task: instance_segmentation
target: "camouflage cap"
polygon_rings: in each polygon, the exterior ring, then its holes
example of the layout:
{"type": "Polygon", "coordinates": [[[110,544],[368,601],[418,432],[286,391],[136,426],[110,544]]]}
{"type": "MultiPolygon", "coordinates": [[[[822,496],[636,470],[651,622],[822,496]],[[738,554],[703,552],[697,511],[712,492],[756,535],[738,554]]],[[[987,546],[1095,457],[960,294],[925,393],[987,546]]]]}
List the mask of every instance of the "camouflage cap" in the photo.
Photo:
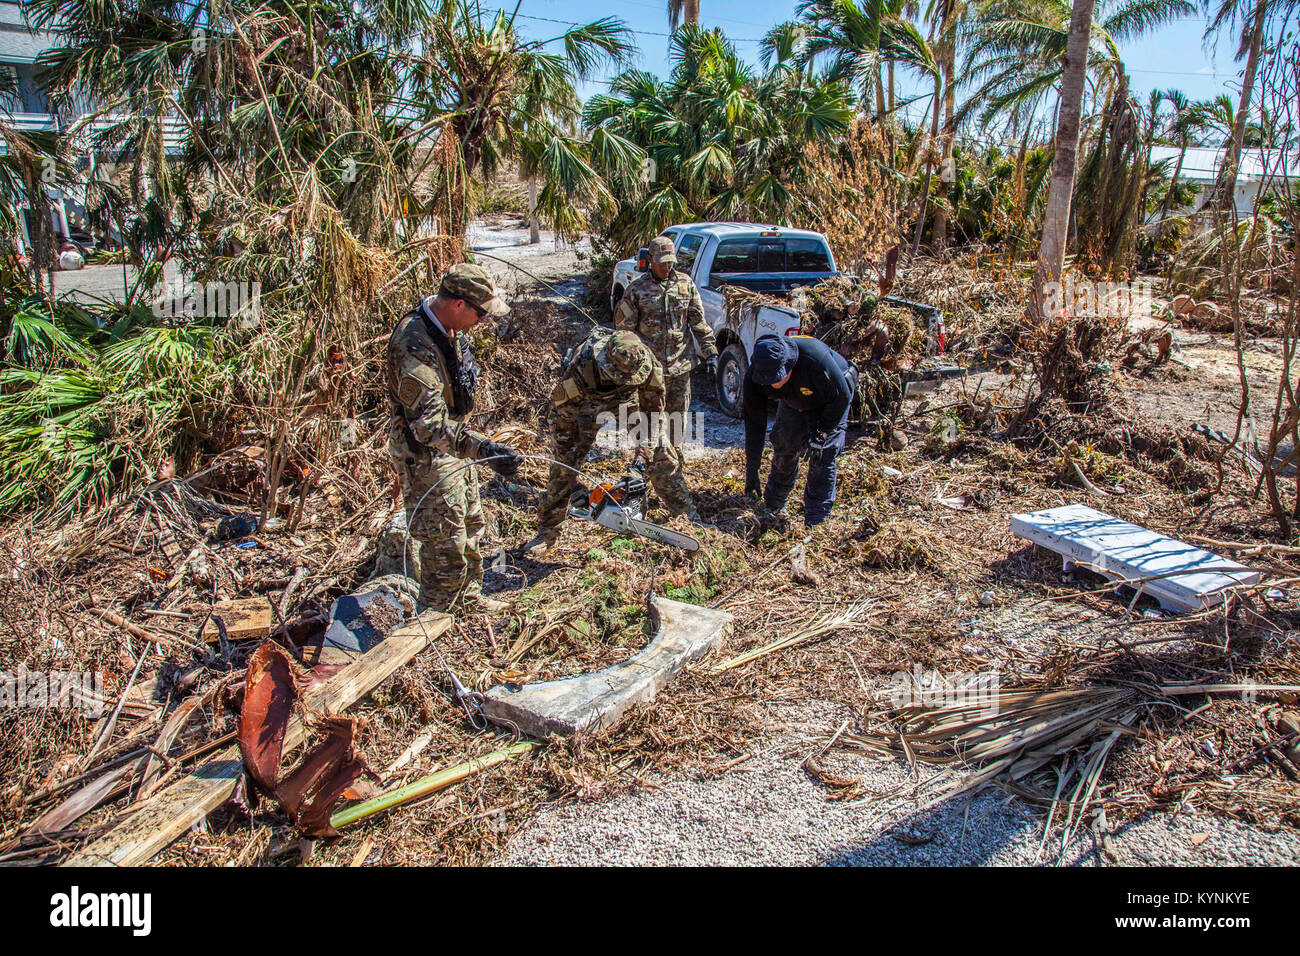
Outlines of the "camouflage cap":
{"type": "Polygon", "coordinates": [[[638,385],[648,379],[653,367],[653,355],[637,335],[629,331],[619,331],[605,337],[594,349],[594,358],[602,373],[621,385],[638,385]]]}
{"type": "Polygon", "coordinates": [[[504,316],[510,309],[505,300],[501,297],[491,276],[482,266],[466,263],[462,263],[452,267],[443,276],[440,287],[440,294],[453,298],[458,298],[466,300],[492,316],[504,316]]]}
{"type": "Polygon", "coordinates": [[[676,259],[673,240],[666,236],[660,236],[651,240],[648,248],[651,261],[657,263],[676,263],[676,259]]]}

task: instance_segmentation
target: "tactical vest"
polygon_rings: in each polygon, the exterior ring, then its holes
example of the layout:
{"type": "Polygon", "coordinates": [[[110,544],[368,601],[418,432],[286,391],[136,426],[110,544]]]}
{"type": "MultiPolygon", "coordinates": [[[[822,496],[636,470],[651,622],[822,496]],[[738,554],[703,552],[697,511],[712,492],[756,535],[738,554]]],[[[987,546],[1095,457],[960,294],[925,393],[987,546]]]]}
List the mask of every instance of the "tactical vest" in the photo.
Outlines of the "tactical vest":
{"type": "Polygon", "coordinates": [[[597,345],[612,336],[612,332],[603,330],[588,337],[575,354],[572,350],[565,358],[562,368],[562,377],[551,393],[551,399],[557,407],[585,395],[595,395],[616,390],[620,386],[606,383],[595,361],[595,350],[597,345]]]}
{"type": "Polygon", "coordinates": [[[461,338],[460,359],[450,338],[442,332],[438,325],[430,320],[422,302],[411,313],[419,316],[430,338],[442,355],[448,371],[453,399],[449,409],[454,417],[463,418],[473,411],[479,375],[479,371],[468,342],[461,338]]]}

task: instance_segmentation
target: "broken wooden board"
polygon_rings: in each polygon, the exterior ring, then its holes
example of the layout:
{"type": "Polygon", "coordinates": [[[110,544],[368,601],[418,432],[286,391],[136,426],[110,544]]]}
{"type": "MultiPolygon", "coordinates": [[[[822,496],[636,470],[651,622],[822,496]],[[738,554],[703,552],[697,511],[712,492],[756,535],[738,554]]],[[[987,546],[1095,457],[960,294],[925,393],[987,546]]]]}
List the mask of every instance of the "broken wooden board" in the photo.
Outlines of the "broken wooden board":
{"type": "Polygon", "coordinates": [[[218,641],[220,632],[215,618],[220,617],[225,628],[227,639],[233,641],[260,639],[270,634],[272,627],[272,610],[267,596],[259,596],[219,602],[211,608],[211,615],[205,624],[201,637],[210,644],[218,641]]]}
{"type": "MultiPolygon", "coordinates": [[[[185,832],[231,798],[243,767],[238,746],[232,746],[214,755],[176,783],[164,789],[133,811],[120,825],[63,861],[63,866],[136,866],[145,864],[185,832]]],[[[451,626],[451,616],[426,610],[419,621],[399,627],[386,640],[303,696],[303,704],[314,710],[339,714],[378,686],[451,626]]],[[[285,751],[302,743],[306,732],[301,720],[294,716],[285,736],[285,751]]]]}
{"type": "Polygon", "coordinates": [[[1067,566],[1076,562],[1115,580],[1145,580],[1139,585],[1143,593],[1152,596],[1166,609],[1181,612],[1195,612],[1217,601],[1216,594],[1232,586],[1257,584],[1262,576],[1246,566],[1083,505],[1073,505],[1010,516],[1011,529],[1016,535],[1062,555],[1067,566]]]}
{"type": "Polygon", "coordinates": [[[500,685],[489,690],[483,703],[483,715],[498,725],[540,738],[553,734],[564,736],[612,725],[634,704],[649,701],[690,662],[719,647],[731,625],[730,613],[651,596],[647,604],[655,634],[644,650],[629,659],[602,670],[569,678],[524,685],[500,685]]]}

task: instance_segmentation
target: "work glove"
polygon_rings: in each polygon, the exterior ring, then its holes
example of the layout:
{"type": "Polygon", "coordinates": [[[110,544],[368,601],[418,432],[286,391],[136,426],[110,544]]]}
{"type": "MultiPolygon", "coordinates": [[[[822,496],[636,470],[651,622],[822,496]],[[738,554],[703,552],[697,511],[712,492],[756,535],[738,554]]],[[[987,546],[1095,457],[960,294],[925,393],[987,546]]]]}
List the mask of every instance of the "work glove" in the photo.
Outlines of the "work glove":
{"type": "Polygon", "coordinates": [[[836,441],[830,437],[814,436],[809,443],[808,449],[810,462],[819,464],[829,459],[834,458],[838,451],[836,441]]]}
{"type": "Polygon", "coordinates": [[[479,460],[492,459],[484,462],[498,474],[506,478],[515,477],[522,463],[522,458],[514,449],[504,444],[492,441],[488,441],[481,446],[479,460]]]}
{"type": "Polygon", "coordinates": [[[756,478],[747,480],[745,488],[745,496],[749,498],[759,498],[762,494],[759,482],[756,478]]]}
{"type": "Polygon", "coordinates": [[[718,359],[717,355],[709,355],[705,361],[705,366],[710,377],[716,377],[718,366],[718,359]]]}

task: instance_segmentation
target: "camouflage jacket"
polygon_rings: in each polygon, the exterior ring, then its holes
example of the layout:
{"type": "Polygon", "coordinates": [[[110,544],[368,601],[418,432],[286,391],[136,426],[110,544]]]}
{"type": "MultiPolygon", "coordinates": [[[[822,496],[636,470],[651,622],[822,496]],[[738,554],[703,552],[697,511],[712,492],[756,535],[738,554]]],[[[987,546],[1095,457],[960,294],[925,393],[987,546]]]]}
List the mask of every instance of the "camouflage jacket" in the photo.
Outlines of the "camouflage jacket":
{"type": "MultiPolygon", "coordinates": [[[[387,351],[386,382],[393,408],[391,422],[394,432],[403,432],[410,451],[418,453],[420,444],[437,453],[471,459],[479,457],[481,447],[487,440],[486,436],[471,429],[452,410],[455,406],[455,392],[447,362],[431,335],[429,324],[431,317],[426,303],[422,303],[399,321],[390,338],[387,351]]],[[[431,334],[439,334],[435,326],[431,334]]]]}
{"type": "Polygon", "coordinates": [[[693,333],[700,353],[705,357],[717,354],[714,336],[705,319],[699,291],[689,275],[674,269],[664,281],[657,280],[651,272],[646,272],[628,286],[615,312],[615,328],[636,332],[660,361],[665,375],[676,376],[690,372],[691,364],[688,330],[693,333]]]}
{"type": "Polygon", "coordinates": [[[597,331],[576,347],[571,359],[567,361],[561,378],[551,393],[551,400],[557,408],[575,401],[596,404],[606,408],[614,408],[636,396],[638,407],[643,413],[662,412],[664,408],[665,384],[662,368],[658,360],[652,356],[650,360],[653,364],[649,374],[643,381],[633,384],[619,383],[599,367],[594,355],[595,347],[600,337],[611,335],[606,331],[597,331]]]}

